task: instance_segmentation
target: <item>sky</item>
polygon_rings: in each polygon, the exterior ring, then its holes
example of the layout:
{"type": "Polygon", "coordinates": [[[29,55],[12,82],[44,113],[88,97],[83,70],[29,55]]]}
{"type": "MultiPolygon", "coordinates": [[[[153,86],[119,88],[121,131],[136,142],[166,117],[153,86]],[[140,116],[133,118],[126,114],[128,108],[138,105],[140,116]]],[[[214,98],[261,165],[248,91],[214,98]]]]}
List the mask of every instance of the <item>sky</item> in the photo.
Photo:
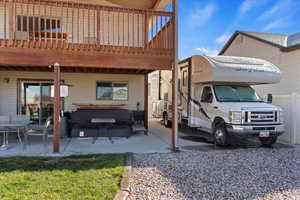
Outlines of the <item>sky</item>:
{"type": "Polygon", "coordinates": [[[237,30],[286,34],[292,34],[300,32],[300,0],[179,0],[179,58],[183,59],[196,54],[217,55],[233,33],[237,30]]]}

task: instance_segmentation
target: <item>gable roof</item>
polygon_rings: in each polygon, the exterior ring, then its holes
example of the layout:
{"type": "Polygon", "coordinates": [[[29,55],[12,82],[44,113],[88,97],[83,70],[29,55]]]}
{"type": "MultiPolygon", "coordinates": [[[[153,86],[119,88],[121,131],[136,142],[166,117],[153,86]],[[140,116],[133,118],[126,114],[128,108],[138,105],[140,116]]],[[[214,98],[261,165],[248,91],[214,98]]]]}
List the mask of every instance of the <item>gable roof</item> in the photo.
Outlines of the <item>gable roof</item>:
{"type": "Polygon", "coordinates": [[[280,34],[260,33],[260,32],[240,31],[236,31],[231,37],[220,52],[219,55],[223,55],[227,49],[238,35],[243,35],[251,38],[256,40],[270,45],[278,48],[282,51],[286,52],[291,51],[298,49],[300,49],[300,33],[292,34],[294,35],[280,34]]]}

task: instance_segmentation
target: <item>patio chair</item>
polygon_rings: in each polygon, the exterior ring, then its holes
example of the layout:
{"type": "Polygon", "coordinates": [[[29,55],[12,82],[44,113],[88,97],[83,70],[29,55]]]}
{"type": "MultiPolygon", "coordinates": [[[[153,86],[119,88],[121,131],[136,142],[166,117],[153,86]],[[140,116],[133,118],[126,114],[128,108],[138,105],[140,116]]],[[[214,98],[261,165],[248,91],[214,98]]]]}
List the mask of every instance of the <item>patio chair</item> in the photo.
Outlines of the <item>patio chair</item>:
{"type": "Polygon", "coordinates": [[[47,147],[48,137],[50,132],[52,128],[51,125],[52,119],[50,118],[48,118],[45,123],[44,125],[29,125],[24,133],[24,150],[26,150],[27,149],[29,136],[39,136],[43,138],[43,143],[45,148],[47,147]]]}
{"type": "MultiPolygon", "coordinates": [[[[10,116],[10,121],[11,123],[22,124],[30,124],[31,120],[30,122],[30,116],[24,115],[14,115],[10,116]]],[[[10,131],[8,132],[12,132],[17,134],[17,137],[20,143],[21,145],[22,143],[22,142],[20,134],[22,132],[24,132],[24,128],[22,128],[22,130],[14,128],[10,128],[10,131]]]]}
{"type": "MultiPolygon", "coordinates": [[[[10,122],[10,120],[9,116],[0,116],[0,124],[5,124],[10,122]]],[[[3,140],[4,140],[5,136],[2,134],[7,134],[7,133],[9,130],[9,128],[5,127],[1,127],[0,125],[0,132],[2,136],[3,140]]],[[[2,141],[5,142],[6,142],[6,141],[2,141]]]]}

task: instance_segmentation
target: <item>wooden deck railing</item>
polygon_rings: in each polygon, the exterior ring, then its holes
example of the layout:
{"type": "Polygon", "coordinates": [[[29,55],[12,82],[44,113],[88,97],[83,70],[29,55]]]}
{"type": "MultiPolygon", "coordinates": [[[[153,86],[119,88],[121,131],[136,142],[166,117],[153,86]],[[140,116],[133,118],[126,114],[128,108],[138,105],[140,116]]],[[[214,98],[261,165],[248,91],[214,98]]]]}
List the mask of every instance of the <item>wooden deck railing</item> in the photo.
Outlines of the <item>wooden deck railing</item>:
{"type": "Polygon", "coordinates": [[[122,48],[140,48],[144,50],[152,49],[169,50],[173,49],[173,24],[174,17],[172,12],[155,11],[149,10],[112,7],[84,4],[64,0],[65,1],[35,0],[0,0],[0,45],[37,47],[42,48],[84,49],[97,48],[101,49],[122,48]]]}

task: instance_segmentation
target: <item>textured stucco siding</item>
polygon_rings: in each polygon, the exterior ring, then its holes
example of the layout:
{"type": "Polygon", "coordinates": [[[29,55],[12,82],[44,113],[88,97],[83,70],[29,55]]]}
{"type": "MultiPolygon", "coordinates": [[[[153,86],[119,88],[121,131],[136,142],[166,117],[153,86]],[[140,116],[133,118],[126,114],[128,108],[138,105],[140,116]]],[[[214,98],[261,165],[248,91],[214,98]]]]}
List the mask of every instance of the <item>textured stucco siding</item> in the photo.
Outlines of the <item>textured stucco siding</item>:
{"type": "MultiPolygon", "coordinates": [[[[136,108],[136,103],[140,101],[140,109],[143,110],[144,106],[144,75],[130,75],[108,74],[91,74],[69,73],[62,73],[62,79],[67,84],[73,86],[69,88],[69,96],[65,98],[65,111],[73,111],[77,108],[72,104],[126,104],[125,108],[133,110],[137,109],[136,108]],[[128,82],[128,89],[129,87],[128,96],[129,96],[128,101],[108,101],[96,100],[96,81],[117,81],[128,82]]],[[[12,72],[0,71],[0,115],[11,114],[17,113],[17,79],[53,79],[53,73],[27,72],[12,72]],[[4,79],[9,78],[9,83],[5,83],[4,79]]]]}

